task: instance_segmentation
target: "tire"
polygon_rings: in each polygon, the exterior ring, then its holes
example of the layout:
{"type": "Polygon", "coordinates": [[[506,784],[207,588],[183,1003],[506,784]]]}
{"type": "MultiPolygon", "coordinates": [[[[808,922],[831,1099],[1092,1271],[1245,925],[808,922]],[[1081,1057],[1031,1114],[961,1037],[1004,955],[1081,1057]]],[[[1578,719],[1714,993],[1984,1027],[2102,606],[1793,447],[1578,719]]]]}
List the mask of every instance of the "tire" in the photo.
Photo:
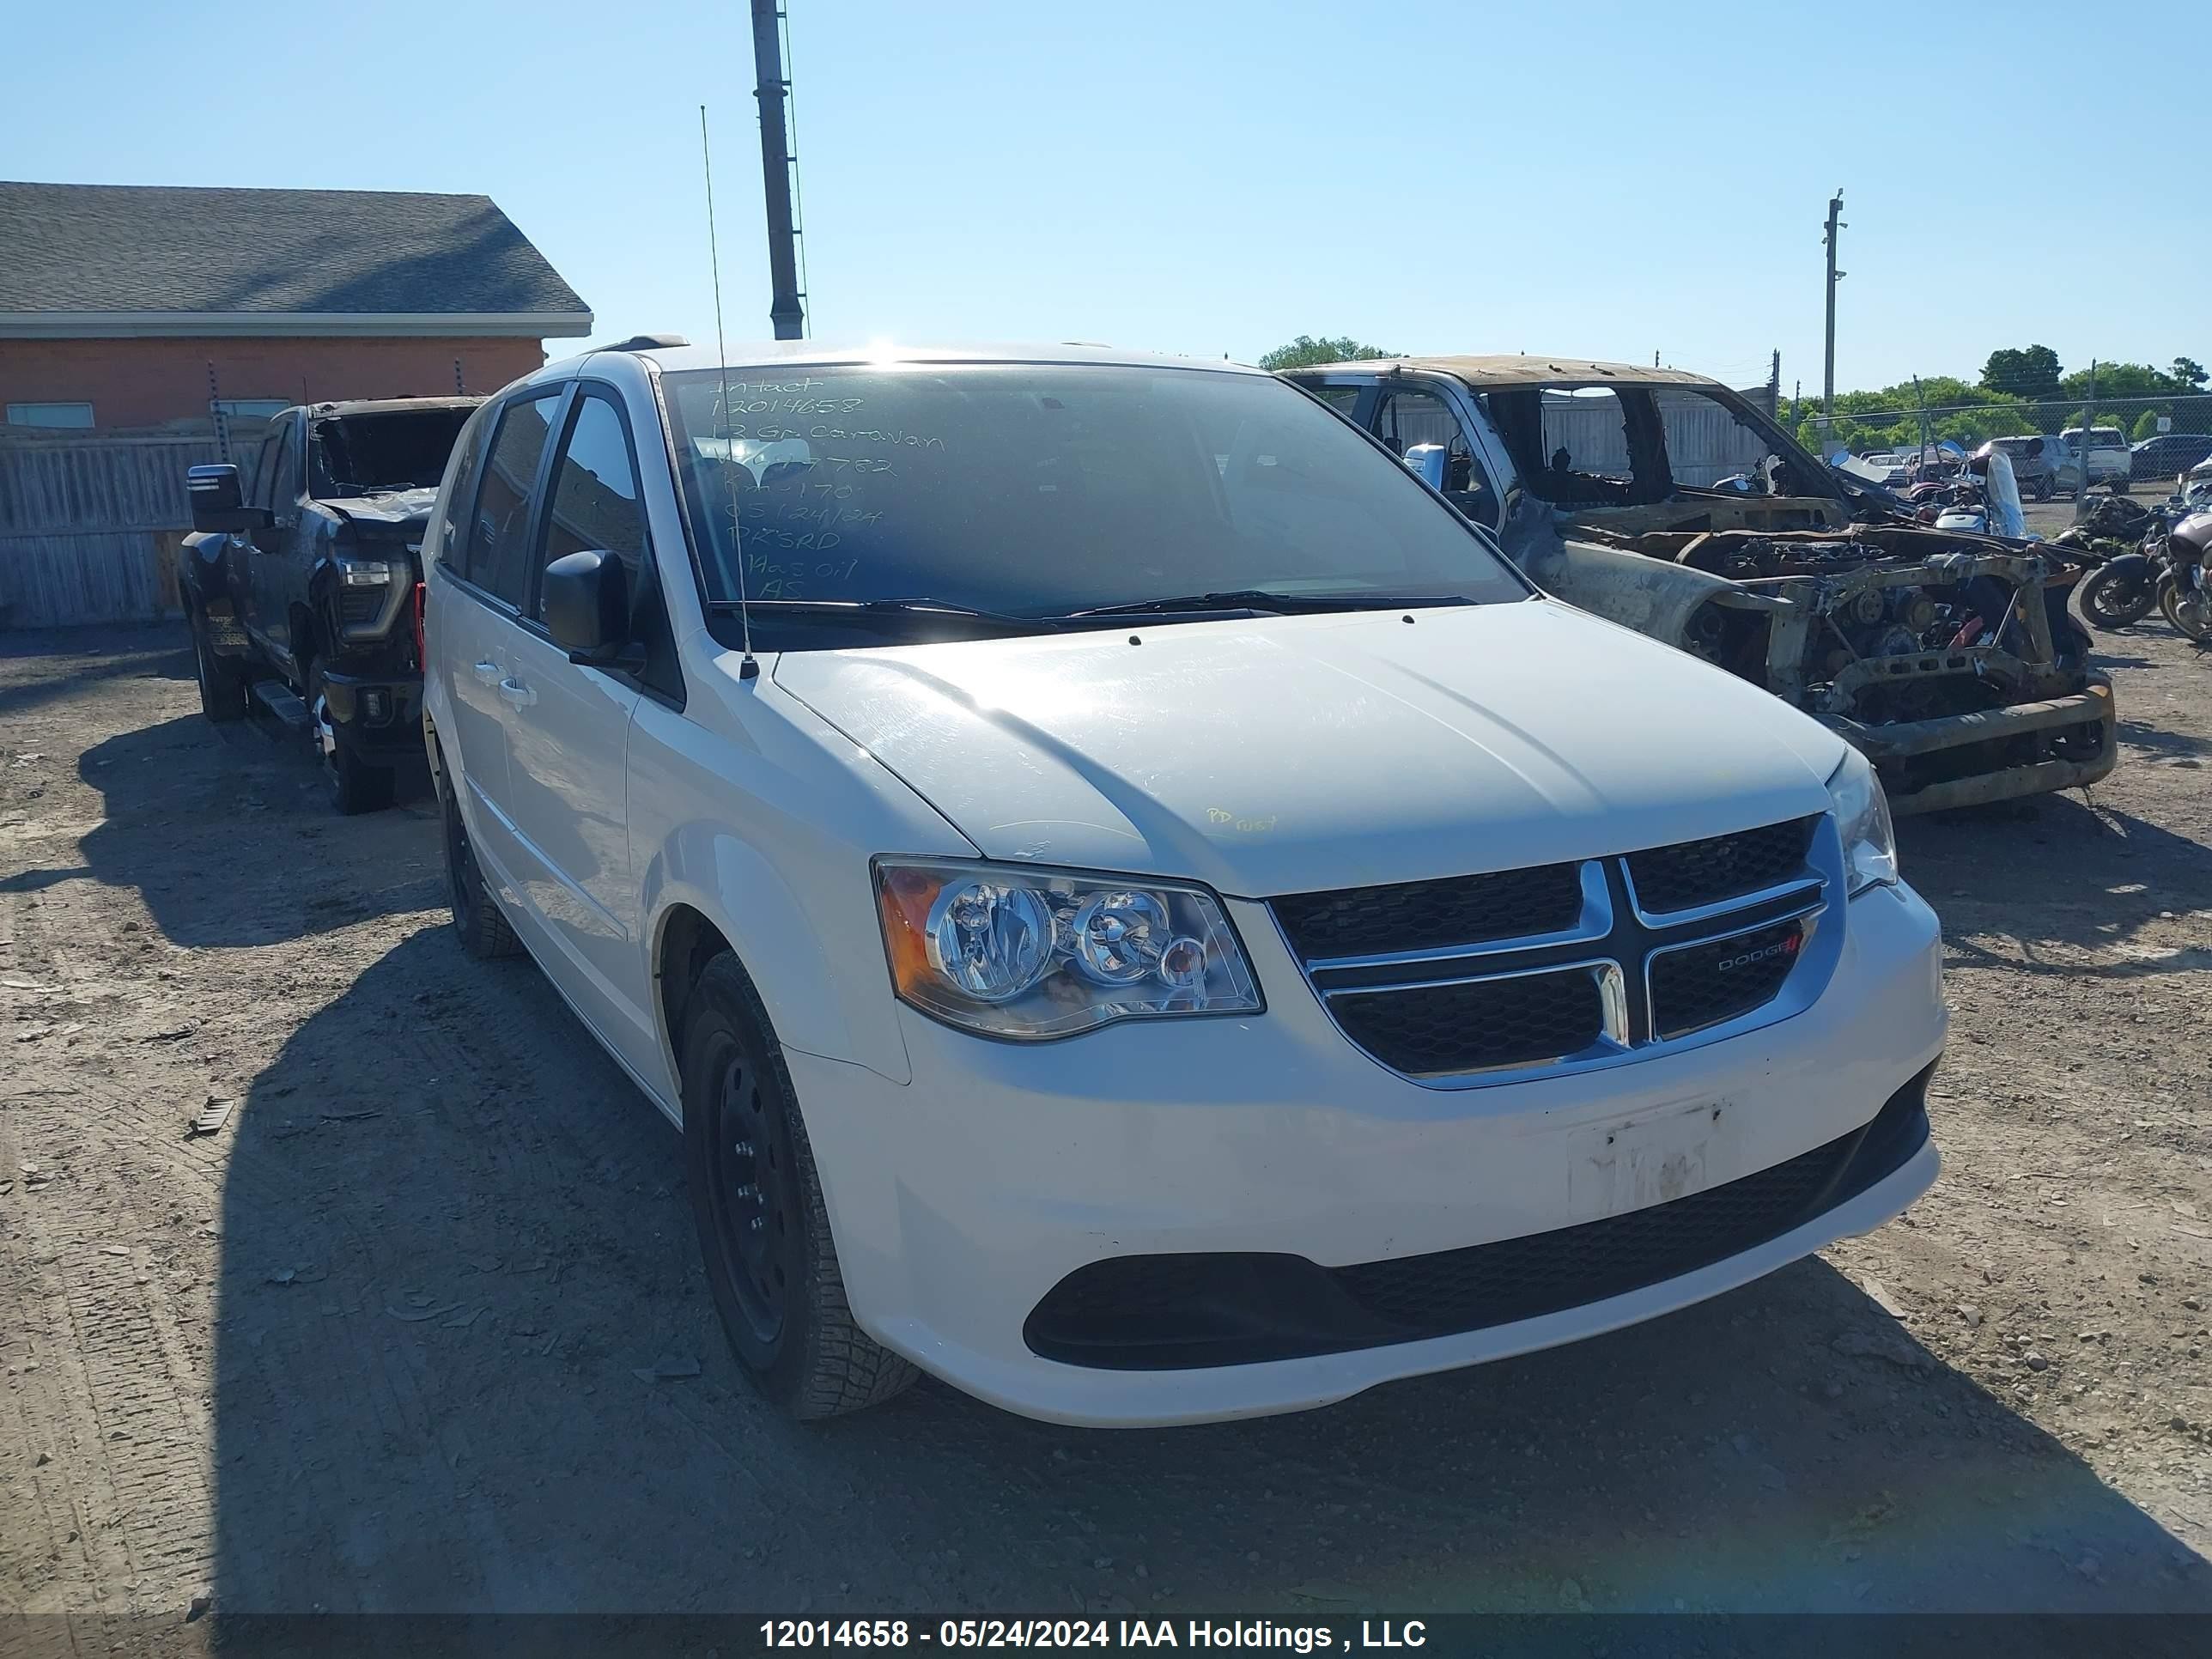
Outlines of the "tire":
{"type": "Polygon", "coordinates": [[[2081,583],[2078,594],[2082,616],[2095,627],[2109,630],[2130,626],[2145,617],[2158,605],[2158,589],[2154,574],[2147,561],[2139,556],[2124,556],[2094,569],[2081,583]]]}
{"type": "Polygon", "coordinates": [[[389,809],[397,796],[394,769],[364,761],[343,726],[328,719],[324,696],[322,672],[319,664],[309,668],[307,699],[311,715],[311,737],[333,807],[340,815],[349,816],[389,809]]]}
{"type": "Polygon", "coordinates": [[[2212,625],[2202,620],[2192,619],[2189,611],[2183,606],[2181,592],[2178,584],[2170,574],[2160,582],[2157,598],[2158,606],[2168,623],[2186,637],[2200,644],[2212,639],[2212,625]]]}
{"type": "Polygon", "coordinates": [[[222,657],[215,652],[204,612],[196,605],[189,613],[196,659],[196,676],[203,714],[211,722],[222,723],[242,720],[247,712],[249,692],[246,665],[234,659],[222,657]]]}
{"type": "Polygon", "coordinates": [[[520,940],[496,903],[470,848],[457,797],[452,787],[450,772],[441,756],[437,773],[437,788],[453,926],[465,953],[477,960],[491,960],[516,956],[521,950],[520,940]]]}
{"type": "Polygon", "coordinates": [[[689,999],[680,1045],[687,1178],[708,1284],[732,1349],[764,1395],[796,1420],[816,1420],[879,1404],[907,1389],[920,1375],[915,1365],[877,1344],[856,1326],[849,1310],[815,1162],[782,1055],[753,987],[733,957],[726,951],[710,960],[689,999]]]}

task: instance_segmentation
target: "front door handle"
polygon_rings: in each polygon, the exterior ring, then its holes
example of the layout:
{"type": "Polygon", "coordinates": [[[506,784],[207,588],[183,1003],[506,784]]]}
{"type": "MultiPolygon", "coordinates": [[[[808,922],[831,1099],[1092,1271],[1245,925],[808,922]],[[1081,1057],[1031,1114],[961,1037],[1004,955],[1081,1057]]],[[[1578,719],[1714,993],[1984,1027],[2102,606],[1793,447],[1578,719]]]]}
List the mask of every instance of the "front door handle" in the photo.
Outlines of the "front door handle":
{"type": "Polygon", "coordinates": [[[534,691],[523,683],[509,678],[500,681],[498,688],[499,695],[512,706],[520,708],[533,705],[537,698],[534,691]]]}
{"type": "Polygon", "coordinates": [[[487,686],[497,685],[502,677],[502,671],[498,664],[489,661],[479,661],[473,665],[473,672],[479,683],[487,686]]]}

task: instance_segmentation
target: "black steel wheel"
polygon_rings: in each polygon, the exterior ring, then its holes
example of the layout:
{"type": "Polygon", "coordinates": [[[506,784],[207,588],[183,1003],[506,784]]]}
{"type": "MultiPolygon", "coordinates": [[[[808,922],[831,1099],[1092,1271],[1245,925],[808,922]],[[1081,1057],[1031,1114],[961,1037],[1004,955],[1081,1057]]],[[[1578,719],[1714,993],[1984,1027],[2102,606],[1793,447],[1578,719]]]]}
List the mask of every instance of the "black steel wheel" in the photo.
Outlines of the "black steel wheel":
{"type": "Polygon", "coordinates": [[[234,659],[224,657],[214,651],[210,629],[204,612],[195,605],[189,614],[195,653],[196,678],[204,715],[212,722],[228,722],[242,719],[247,712],[249,693],[245,665],[234,659]]]}
{"type": "Polygon", "coordinates": [[[520,950],[520,940],[498,908],[473,854],[449,770],[441,757],[436,777],[452,919],[465,953],[482,961],[513,956],[520,950]]]}
{"type": "Polygon", "coordinates": [[[913,1364],[878,1346],[854,1321],[848,1304],[817,1171],[784,1061],[755,989],[733,956],[724,953],[710,960],[690,994],[684,1012],[680,1066],[689,1188],[710,1291],[735,1355],[769,1400],[801,1421],[829,1417],[878,1403],[905,1389],[919,1375],[913,1364]]]}

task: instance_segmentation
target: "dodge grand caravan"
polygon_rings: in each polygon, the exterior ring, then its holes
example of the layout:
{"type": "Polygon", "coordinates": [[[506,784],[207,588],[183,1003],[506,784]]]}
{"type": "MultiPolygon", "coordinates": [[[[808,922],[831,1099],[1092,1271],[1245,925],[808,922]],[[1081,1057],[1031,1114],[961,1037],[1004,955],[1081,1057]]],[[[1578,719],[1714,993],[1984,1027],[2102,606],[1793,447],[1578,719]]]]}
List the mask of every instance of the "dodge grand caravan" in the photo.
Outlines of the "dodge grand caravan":
{"type": "Polygon", "coordinates": [[[1882,790],[1843,738],[1735,675],[1547,599],[1382,445],[1289,385],[1252,370],[1076,349],[963,353],[760,347],[729,367],[680,343],[639,342],[548,367],[491,399],[463,432],[426,534],[426,722],[459,940],[483,957],[526,949],[588,1029],[679,1129],[711,1291],[739,1360],[794,1415],[814,1418],[883,1401],[924,1370],[1013,1411],[1076,1424],[1165,1424],[1312,1407],[1384,1382],[1572,1340],[1706,1298],[1898,1214],[1936,1174],[1923,1098],[1946,1035],[1935,917],[1899,878],[1882,790]]]}

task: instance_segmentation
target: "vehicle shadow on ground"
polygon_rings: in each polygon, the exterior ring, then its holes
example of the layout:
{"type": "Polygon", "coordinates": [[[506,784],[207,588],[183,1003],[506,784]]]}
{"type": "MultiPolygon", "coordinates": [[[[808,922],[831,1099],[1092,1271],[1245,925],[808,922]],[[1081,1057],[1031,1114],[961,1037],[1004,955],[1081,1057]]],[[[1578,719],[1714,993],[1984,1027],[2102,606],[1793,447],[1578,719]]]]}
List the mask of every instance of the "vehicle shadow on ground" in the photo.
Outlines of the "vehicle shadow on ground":
{"type": "Polygon", "coordinates": [[[1087,1432],[1023,1421],[928,1382],[886,1408],[821,1426],[790,1426],[759,1401],[728,1355],[700,1273],[674,1132],[605,1058],[527,963],[472,964],[441,926],[409,936],[293,1035],[236,1112],[223,1197],[214,1369],[215,1613],[460,1610],[1181,1617],[1231,1610],[1337,1624],[1371,1610],[1902,1607],[2212,1611],[2205,1565],[2055,1441],[1929,1353],[1838,1271],[1812,1261],[1678,1316],[1557,1352],[1391,1387],[1305,1415],[1176,1431],[1087,1432]]]}
{"type": "Polygon", "coordinates": [[[5,722],[63,696],[80,694],[89,683],[140,677],[191,680],[194,672],[190,647],[180,626],[167,623],[125,629],[46,629],[0,633],[0,659],[40,662],[43,671],[0,686],[0,722],[5,722]]]}
{"type": "Polygon", "coordinates": [[[331,809],[303,738],[271,738],[250,721],[216,726],[195,713],[113,736],[82,753],[78,775],[102,798],[100,817],[77,840],[75,862],[48,861],[0,878],[0,891],[37,891],[81,876],[139,891],[155,926],[172,944],[193,948],[262,945],[437,904],[444,890],[434,841],[409,821],[433,811],[419,793],[390,812],[343,818],[331,809]],[[302,880],[301,864],[313,866],[313,879],[302,880]]]}
{"type": "Polygon", "coordinates": [[[1908,818],[1898,827],[1905,876],[1944,921],[1948,967],[1955,969],[1997,963],[2074,977],[2134,979],[2212,967],[2212,947],[2179,935],[2177,917],[2202,905],[2212,888],[2212,848],[2094,799],[2087,805],[2074,795],[2047,795],[1971,811],[1908,818]]]}

